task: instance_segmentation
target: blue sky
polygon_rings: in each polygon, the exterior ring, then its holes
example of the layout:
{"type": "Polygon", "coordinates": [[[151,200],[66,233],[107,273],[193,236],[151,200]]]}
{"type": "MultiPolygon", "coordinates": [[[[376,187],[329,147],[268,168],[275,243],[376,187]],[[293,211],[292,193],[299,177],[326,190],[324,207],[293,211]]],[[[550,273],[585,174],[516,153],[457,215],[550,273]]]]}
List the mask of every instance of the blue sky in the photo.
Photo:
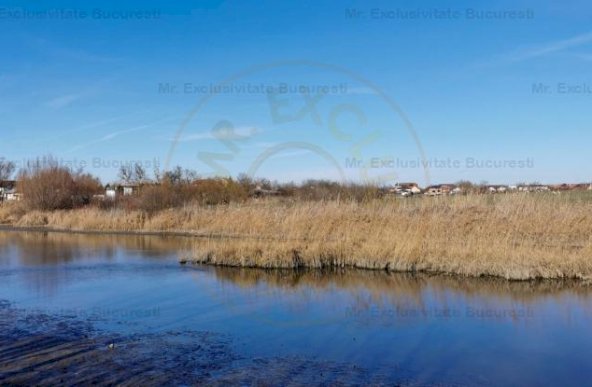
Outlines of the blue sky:
{"type": "Polygon", "coordinates": [[[435,2],[349,1],[253,2],[223,1],[175,3],[150,1],[85,3],[71,1],[34,3],[5,1],[0,4],[0,41],[3,47],[0,65],[0,155],[21,164],[27,159],[51,153],[65,164],[82,167],[108,181],[115,179],[120,163],[141,162],[151,171],[156,164],[161,170],[180,164],[203,175],[248,173],[282,181],[321,178],[383,182],[416,181],[422,184],[467,180],[497,183],[591,181],[592,29],[592,4],[586,1],[554,2],[522,1],[462,2],[435,2]]]}

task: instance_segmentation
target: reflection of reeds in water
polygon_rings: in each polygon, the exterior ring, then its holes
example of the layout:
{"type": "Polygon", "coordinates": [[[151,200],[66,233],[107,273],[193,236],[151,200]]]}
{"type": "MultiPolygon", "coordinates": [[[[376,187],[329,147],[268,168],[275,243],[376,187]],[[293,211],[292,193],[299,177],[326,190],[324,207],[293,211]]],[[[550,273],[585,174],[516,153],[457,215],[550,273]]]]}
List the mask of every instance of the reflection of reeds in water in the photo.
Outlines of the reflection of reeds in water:
{"type": "Polygon", "coordinates": [[[28,265],[57,264],[70,262],[87,258],[94,258],[98,257],[112,259],[119,248],[128,252],[135,251],[140,251],[143,256],[148,258],[152,257],[159,258],[172,254],[181,254],[181,251],[190,249],[190,242],[187,238],[175,237],[166,237],[135,235],[116,235],[82,234],[59,232],[35,232],[8,231],[0,233],[0,249],[14,247],[20,263],[28,265]]]}
{"type": "MultiPolygon", "coordinates": [[[[478,310],[492,312],[492,318],[498,313],[512,312],[504,318],[520,321],[542,318],[540,305],[547,303],[552,304],[554,312],[567,320],[576,311],[592,321],[592,286],[581,281],[565,280],[511,281],[498,278],[462,278],[457,276],[437,275],[422,273],[389,273],[369,270],[335,269],[316,270],[308,269],[275,269],[271,270],[246,268],[220,267],[208,268],[218,279],[258,296],[266,294],[282,304],[296,303],[300,304],[322,300],[326,295],[336,290],[347,293],[345,309],[362,314],[371,310],[376,314],[371,316],[409,317],[404,314],[414,312],[416,318],[431,318],[435,317],[417,314],[455,309],[463,313],[462,317],[467,317],[467,307],[478,307],[478,310]]],[[[348,317],[344,309],[341,317],[348,317]]]]}
{"type": "Polygon", "coordinates": [[[237,205],[206,207],[192,206],[160,212],[150,216],[138,211],[88,209],[41,214],[30,213],[17,220],[16,225],[33,225],[41,219],[45,226],[78,230],[119,231],[182,231],[204,236],[231,236],[240,238],[221,240],[196,240],[192,261],[204,263],[271,268],[316,267],[354,267],[400,271],[422,271],[452,273],[468,276],[498,276],[511,279],[552,278],[587,278],[592,276],[592,201],[574,200],[562,195],[527,194],[493,195],[394,200],[384,199],[362,203],[337,201],[317,202],[296,202],[278,199],[257,201],[237,205]]]}
{"type": "Polygon", "coordinates": [[[28,287],[35,289],[38,294],[53,294],[64,284],[80,279],[80,274],[73,270],[64,270],[61,265],[67,263],[101,259],[103,263],[115,262],[120,251],[122,256],[127,257],[137,255],[143,258],[152,258],[157,259],[173,256],[178,257],[184,249],[189,250],[190,242],[187,238],[132,235],[98,235],[65,233],[21,232],[0,232],[0,264],[7,264],[12,261],[18,266],[24,266],[31,269],[20,274],[26,278],[25,282],[28,287]]]}
{"type": "Polygon", "coordinates": [[[464,294],[469,297],[506,297],[525,302],[542,297],[551,297],[564,295],[588,297],[592,295],[592,286],[581,281],[563,280],[509,281],[493,277],[481,278],[464,278],[456,276],[427,274],[428,273],[389,273],[369,270],[335,269],[316,270],[312,269],[275,269],[271,270],[261,269],[225,267],[214,267],[210,270],[221,280],[226,281],[245,289],[256,287],[262,284],[287,290],[303,288],[313,288],[319,290],[326,290],[334,287],[344,289],[362,289],[372,294],[381,295],[389,294],[406,295],[411,298],[419,299],[427,287],[437,292],[452,291],[464,294]]]}

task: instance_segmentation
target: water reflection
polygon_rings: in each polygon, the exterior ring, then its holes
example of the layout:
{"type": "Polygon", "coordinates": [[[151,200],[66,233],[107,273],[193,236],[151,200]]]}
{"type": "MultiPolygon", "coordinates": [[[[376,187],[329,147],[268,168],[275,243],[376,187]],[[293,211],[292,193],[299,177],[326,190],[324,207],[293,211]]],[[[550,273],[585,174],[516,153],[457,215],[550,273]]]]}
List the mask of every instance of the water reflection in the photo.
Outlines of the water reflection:
{"type": "MultiPolygon", "coordinates": [[[[439,275],[392,273],[379,271],[343,269],[325,270],[270,270],[199,266],[184,267],[191,272],[198,287],[210,297],[223,305],[242,308],[246,305],[255,308],[268,320],[268,309],[277,304],[284,306],[284,312],[303,315],[314,314],[316,322],[323,311],[311,312],[311,305],[323,305],[331,316],[331,321],[346,319],[367,323],[435,319],[481,318],[526,321],[533,318],[534,309],[552,304],[554,313],[558,313],[570,319],[577,315],[591,316],[592,285],[576,281],[532,281],[514,282],[493,278],[469,278],[439,275]],[[338,303],[325,305],[327,299],[340,298],[338,303]],[[215,278],[215,286],[210,282],[204,282],[204,278],[215,278]],[[337,311],[334,305],[341,305],[337,311]]],[[[54,294],[59,287],[73,281],[84,279],[85,275],[95,276],[98,270],[104,270],[106,276],[132,261],[161,263],[168,262],[174,270],[182,271],[182,267],[176,265],[177,258],[192,250],[192,238],[131,235],[109,235],[26,232],[0,232],[0,270],[0,275],[10,275],[10,269],[19,269],[25,283],[38,294],[54,294]]]]}
{"type": "Polygon", "coordinates": [[[73,282],[83,280],[86,275],[93,275],[82,270],[87,266],[100,261],[104,266],[110,263],[127,262],[131,259],[151,259],[158,262],[168,259],[176,261],[179,255],[188,248],[189,241],[185,238],[132,235],[104,235],[46,232],[28,232],[4,231],[0,234],[0,270],[0,277],[10,275],[12,270],[19,270],[22,281],[37,295],[52,295],[61,287],[73,282]]]}
{"type": "Polygon", "coordinates": [[[424,274],[390,273],[379,271],[340,269],[336,270],[267,270],[201,266],[197,269],[212,273],[222,283],[228,284],[231,288],[220,286],[212,296],[226,305],[235,306],[240,303],[245,304],[245,300],[236,298],[237,293],[248,293],[250,300],[261,300],[259,304],[247,303],[257,309],[264,320],[269,323],[268,310],[261,310],[261,304],[270,305],[280,304],[290,311],[300,313],[299,325],[308,324],[306,317],[311,305],[318,305],[328,298],[338,298],[346,303],[337,311],[333,309],[335,305],[324,305],[330,317],[320,322],[325,323],[338,320],[352,320],[359,323],[372,324],[387,324],[408,323],[416,320],[457,319],[495,320],[527,323],[541,317],[545,306],[552,305],[554,314],[562,317],[566,321],[584,316],[592,322],[592,285],[578,281],[511,281],[495,278],[466,278],[462,277],[424,274]]]}
{"type": "Polygon", "coordinates": [[[99,256],[103,259],[114,259],[118,252],[124,251],[128,255],[141,255],[142,257],[160,259],[168,257],[172,254],[179,254],[189,248],[189,239],[180,237],[168,237],[133,235],[105,235],[49,232],[6,232],[0,232],[0,253],[6,263],[10,257],[9,251],[16,250],[17,257],[11,257],[17,259],[16,264],[25,266],[52,265],[80,261],[99,256]]]}

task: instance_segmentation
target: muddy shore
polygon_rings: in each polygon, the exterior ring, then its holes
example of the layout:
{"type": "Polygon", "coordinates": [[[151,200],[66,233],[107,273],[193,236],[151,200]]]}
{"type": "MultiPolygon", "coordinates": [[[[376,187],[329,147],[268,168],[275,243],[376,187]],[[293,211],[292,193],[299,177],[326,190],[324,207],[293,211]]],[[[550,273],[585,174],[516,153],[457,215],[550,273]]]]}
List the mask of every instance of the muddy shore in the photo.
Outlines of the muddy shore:
{"type": "Polygon", "coordinates": [[[297,357],[283,358],[245,358],[232,351],[232,337],[210,332],[188,331],[122,335],[103,332],[94,328],[92,321],[80,319],[76,316],[58,316],[15,308],[7,301],[0,299],[0,384],[5,385],[88,385],[92,384],[129,386],[192,385],[323,385],[327,383],[341,385],[358,385],[362,383],[373,382],[378,385],[397,383],[402,386],[411,382],[402,371],[393,369],[371,374],[354,364],[341,364],[297,357]]]}

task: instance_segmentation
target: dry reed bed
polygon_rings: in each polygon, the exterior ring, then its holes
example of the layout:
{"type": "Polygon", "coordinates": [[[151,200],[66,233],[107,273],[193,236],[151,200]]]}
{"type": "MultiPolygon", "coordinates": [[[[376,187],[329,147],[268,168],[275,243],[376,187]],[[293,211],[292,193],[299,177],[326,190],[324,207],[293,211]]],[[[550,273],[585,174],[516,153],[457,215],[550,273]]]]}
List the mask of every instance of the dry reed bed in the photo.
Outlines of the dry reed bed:
{"type": "Polygon", "coordinates": [[[17,226],[41,225],[76,230],[117,231],[184,231],[202,235],[237,236],[242,238],[218,239],[196,239],[192,262],[234,266],[277,268],[312,267],[353,267],[399,271],[419,271],[449,273],[471,276],[497,276],[509,279],[556,278],[592,278],[592,201],[570,201],[563,196],[513,194],[515,195],[426,198],[406,200],[376,200],[365,203],[331,201],[327,202],[295,202],[275,200],[255,201],[240,205],[205,207],[190,206],[149,215],[138,211],[88,209],[47,213],[33,212],[24,215],[13,224],[17,226]]]}

